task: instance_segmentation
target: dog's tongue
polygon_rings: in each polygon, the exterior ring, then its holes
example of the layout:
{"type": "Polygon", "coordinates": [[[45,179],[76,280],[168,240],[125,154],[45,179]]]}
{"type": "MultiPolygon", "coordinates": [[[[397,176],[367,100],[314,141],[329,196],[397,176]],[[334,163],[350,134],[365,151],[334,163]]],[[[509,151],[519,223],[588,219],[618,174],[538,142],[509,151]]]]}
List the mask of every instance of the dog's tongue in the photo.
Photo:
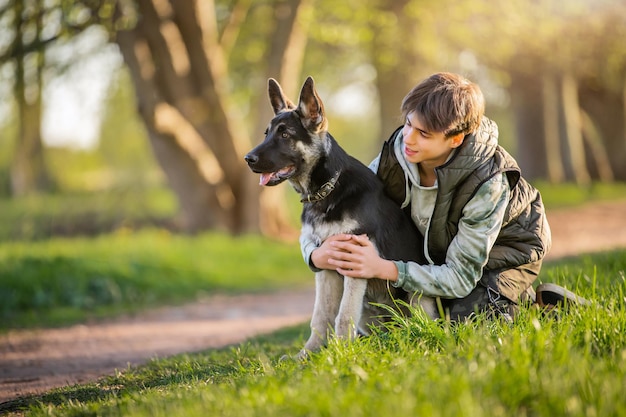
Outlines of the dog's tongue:
{"type": "Polygon", "coordinates": [[[259,185],[263,186],[267,184],[269,182],[273,175],[273,173],[262,173],[260,176],[260,180],[259,185]]]}
{"type": "Polygon", "coordinates": [[[262,185],[267,185],[272,179],[277,178],[281,179],[281,176],[286,175],[293,169],[293,166],[288,166],[283,168],[276,172],[266,173],[261,173],[260,178],[259,185],[264,186],[262,185]]]}

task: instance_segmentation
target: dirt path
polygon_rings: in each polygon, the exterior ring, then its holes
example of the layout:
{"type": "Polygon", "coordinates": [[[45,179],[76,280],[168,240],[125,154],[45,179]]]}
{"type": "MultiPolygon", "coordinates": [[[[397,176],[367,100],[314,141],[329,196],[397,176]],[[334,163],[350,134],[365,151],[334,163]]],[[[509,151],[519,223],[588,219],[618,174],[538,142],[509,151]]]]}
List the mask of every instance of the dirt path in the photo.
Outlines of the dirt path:
{"type": "MultiPolygon", "coordinates": [[[[0,336],[0,403],[31,394],[41,393],[55,387],[84,383],[126,368],[130,365],[142,364],[155,357],[163,357],[185,352],[194,352],[238,343],[252,336],[273,331],[279,328],[304,322],[309,319],[313,303],[313,287],[303,290],[272,294],[213,297],[184,307],[158,309],[134,318],[118,320],[108,323],[82,325],[59,329],[28,331],[13,331],[0,336]]],[[[553,247],[548,258],[551,259],[626,246],[626,201],[588,205],[575,209],[553,210],[548,213],[553,236],[553,247]]]]}

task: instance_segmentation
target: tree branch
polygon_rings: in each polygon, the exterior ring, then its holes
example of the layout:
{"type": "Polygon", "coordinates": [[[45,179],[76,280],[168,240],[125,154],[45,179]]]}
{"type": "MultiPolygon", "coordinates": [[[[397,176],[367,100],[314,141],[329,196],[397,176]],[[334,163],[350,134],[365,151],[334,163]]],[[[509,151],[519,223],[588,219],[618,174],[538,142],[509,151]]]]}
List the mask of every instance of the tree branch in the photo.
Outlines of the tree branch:
{"type": "Polygon", "coordinates": [[[216,88],[220,91],[225,92],[224,86],[217,85],[218,81],[227,79],[228,67],[224,52],[219,42],[219,36],[217,24],[217,18],[215,12],[214,0],[196,0],[196,8],[195,13],[201,33],[201,37],[204,53],[209,59],[209,68],[212,74],[213,81],[216,83],[216,88]]]}
{"type": "Polygon", "coordinates": [[[230,14],[229,20],[225,26],[219,39],[219,43],[227,56],[229,55],[240,33],[242,24],[243,23],[251,5],[251,0],[240,0],[235,2],[235,4],[230,14]]]}
{"type": "Polygon", "coordinates": [[[173,104],[182,96],[186,96],[189,91],[189,87],[182,77],[177,74],[174,66],[173,57],[166,40],[161,30],[162,22],[161,18],[158,14],[151,0],[137,0],[142,17],[139,21],[136,29],[142,33],[146,40],[150,50],[153,59],[155,71],[155,85],[162,96],[168,103],[173,104]]]}
{"type": "Polygon", "coordinates": [[[24,56],[34,52],[40,51],[50,44],[53,43],[59,39],[61,35],[57,34],[47,39],[41,40],[37,39],[30,43],[25,45],[19,44],[14,43],[11,47],[7,49],[6,53],[0,55],[0,65],[5,63],[19,58],[23,58],[24,56]]]}

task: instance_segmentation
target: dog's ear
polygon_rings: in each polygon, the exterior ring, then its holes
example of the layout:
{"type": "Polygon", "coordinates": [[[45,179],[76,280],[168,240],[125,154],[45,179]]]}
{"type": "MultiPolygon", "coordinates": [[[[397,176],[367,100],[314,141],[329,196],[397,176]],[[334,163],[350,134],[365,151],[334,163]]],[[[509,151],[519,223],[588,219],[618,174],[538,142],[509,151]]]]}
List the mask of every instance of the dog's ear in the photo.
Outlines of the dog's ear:
{"type": "Polygon", "coordinates": [[[273,109],[275,115],[285,111],[295,109],[295,105],[285,96],[280,86],[277,81],[272,78],[268,79],[268,93],[271,105],[273,109]]]}
{"type": "Polygon", "coordinates": [[[313,78],[309,76],[304,83],[301,91],[297,110],[301,117],[304,125],[309,131],[316,132],[326,129],[327,124],[322,100],[315,89],[313,78]]]}

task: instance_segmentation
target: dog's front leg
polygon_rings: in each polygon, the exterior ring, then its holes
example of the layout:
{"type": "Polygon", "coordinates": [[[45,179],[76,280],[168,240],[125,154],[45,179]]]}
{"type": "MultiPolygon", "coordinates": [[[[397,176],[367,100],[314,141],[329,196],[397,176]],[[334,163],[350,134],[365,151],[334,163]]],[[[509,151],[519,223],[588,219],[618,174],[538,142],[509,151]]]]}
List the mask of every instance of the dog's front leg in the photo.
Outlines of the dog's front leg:
{"type": "Polygon", "coordinates": [[[302,359],[306,357],[307,351],[315,351],[320,349],[326,343],[339,309],[343,290],[343,279],[337,272],[329,270],[323,270],[316,273],[315,277],[316,283],[316,290],[315,301],[311,323],[311,334],[303,349],[297,356],[302,359]]]}
{"type": "Polygon", "coordinates": [[[437,299],[419,294],[416,293],[412,298],[410,303],[412,307],[417,308],[421,308],[426,314],[430,318],[434,320],[438,319],[440,317],[437,303],[437,299]]]}
{"type": "Polygon", "coordinates": [[[357,336],[357,326],[359,325],[363,311],[363,304],[368,282],[366,279],[359,279],[344,277],[343,294],[340,307],[335,323],[335,331],[338,338],[352,340],[357,336]]]}

